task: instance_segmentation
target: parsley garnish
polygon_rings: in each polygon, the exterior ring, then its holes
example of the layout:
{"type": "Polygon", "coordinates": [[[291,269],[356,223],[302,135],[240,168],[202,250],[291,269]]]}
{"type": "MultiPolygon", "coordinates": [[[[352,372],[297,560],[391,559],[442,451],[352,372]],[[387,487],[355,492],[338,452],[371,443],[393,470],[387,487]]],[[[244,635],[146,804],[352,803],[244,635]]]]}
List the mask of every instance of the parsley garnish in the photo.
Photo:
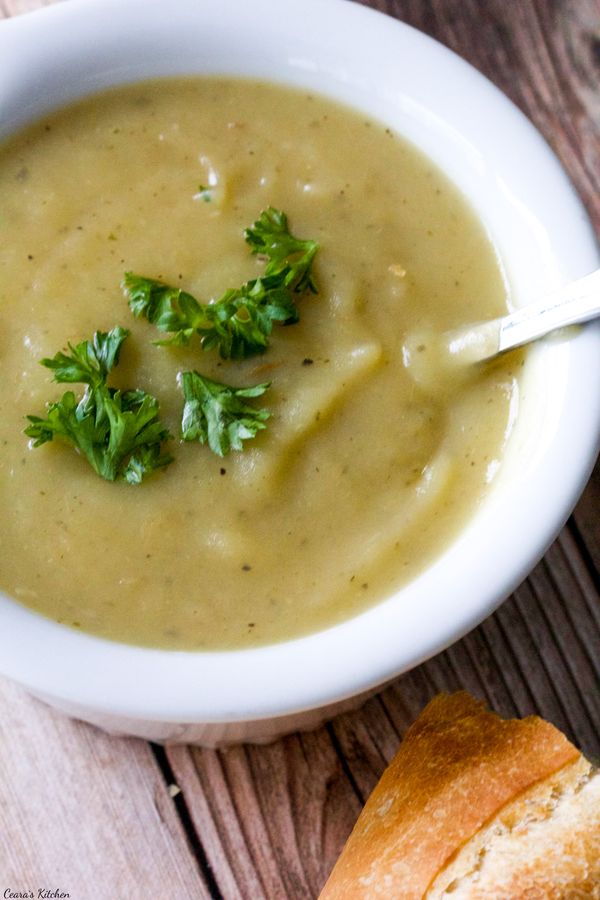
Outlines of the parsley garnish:
{"type": "Polygon", "coordinates": [[[54,371],[54,381],[61,383],[81,383],[87,385],[83,395],[78,401],[72,391],[66,392],[59,401],[48,404],[46,418],[27,416],[31,424],[24,431],[33,440],[33,446],[37,447],[59,436],[73,444],[86,458],[100,476],[110,481],[123,480],[131,484],[138,484],[153,471],[170,463],[173,457],[161,453],[161,443],[171,436],[158,419],[159,404],[155,398],[141,390],[121,391],[107,386],[106,379],[111,370],[118,364],[121,346],[130,333],[119,326],[107,333],[96,332],[91,341],[83,341],[75,346],[68,345],[69,353],[59,352],[53,358],[41,360],[41,364],[54,371]]]}
{"type": "Polygon", "coordinates": [[[271,415],[266,409],[252,407],[246,401],[247,399],[261,396],[269,388],[270,382],[243,388],[237,388],[214,381],[194,371],[181,373],[180,378],[184,396],[184,406],[182,420],[182,436],[185,441],[198,441],[203,444],[207,443],[212,451],[220,456],[224,456],[231,450],[243,450],[242,442],[254,437],[258,431],[266,428],[266,421],[271,415]]]}
{"type": "Polygon", "coordinates": [[[172,338],[155,342],[160,345],[187,345],[195,333],[199,334],[203,349],[218,348],[222,358],[240,360],[265,351],[274,322],[291,323],[298,321],[298,313],[290,291],[279,285],[279,278],[274,285],[270,279],[261,278],[248,282],[241,289],[227,291],[216,303],[202,305],[191,294],[156,280],[126,272],[122,287],[128,297],[130,308],[136,317],[143,316],[160,330],[172,333],[172,338]]]}
{"type": "Polygon", "coordinates": [[[317,294],[317,289],[310,271],[315,256],[319,248],[319,244],[312,240],[299,240],[290,234],[286,214],[271,207],[262,213],[252,227],[245,230],[244,236],[253,253],[265,255],[269,261],[265,271],[265,277],[277,277],[287,287],[294,292],[301,292],[308,290],[317,294]]]}
{"type": "Polygon", "coordinates": [[[187,345],[195,332],[207,327],[208,323],[205,313],[206,307],[199,304],[192,295],[180,289],[171,287],[158,280],[143,277],[127,272],[121,285],[128,299],[129,306],[135,317],[143,316],[161,331],[173,333],[173,337],[167,340],[155,342],[162,345],[174,344],[187,345]]]}
{"type": "Polygon", "coordinates": [[[133,313],[138,317],[143,316],[160,330],[171,333],[173,337],[156,343],[186,345],[196,332],[200,337],[203,349],[218,348],[223,359],[243,359],[266,351],[274,323],[293,324],[300,318],[293,294],[309,290],[317,292],[310,270],[319,245],[315,242],[299,240],[289,233],[286,214],[271,208],[263,212],[255,224],[244,233],[253,253],[266,255],[268,262],[264,275],[247,282],[239,288],[227,290],[215,303],[202,304],[188,293],[159,281],[127,272],[122,285],[133,313]]]}

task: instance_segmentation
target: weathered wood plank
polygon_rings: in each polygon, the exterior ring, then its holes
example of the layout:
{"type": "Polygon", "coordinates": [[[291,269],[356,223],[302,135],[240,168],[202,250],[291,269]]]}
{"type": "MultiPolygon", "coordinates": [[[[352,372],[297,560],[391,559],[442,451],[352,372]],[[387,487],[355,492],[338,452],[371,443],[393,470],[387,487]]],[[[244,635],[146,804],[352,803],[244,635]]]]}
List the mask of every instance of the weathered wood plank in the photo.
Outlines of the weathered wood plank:
{"type": "Polygon", "coordinates": [[[324,728],[310,734],[294,735],[270,746],[239,747],[217,752],[195,748],[173,747],[167,751],[178,782],[187,786],[191,802],[191,814],[222,894],[227,899],[277,900],[310,898],[317,894],[361,808],[361,804],[346,776],[342,764],[324,728]]]}
{"type": "Polygon", "coordinates": [[[0,896],[5,889],[36,891],[40,888],[59,889],[70,894],[73,900],[110,900],[164,895],[182,899],[210,897],[192,854],[164,780],[148,745],[138,740],[112,738],[85,724],[68,719],[27,696],[21,689],[4,679],[0,679],[0,707],[3,716],[0,731],[0,896]]]}
{"type": "Polygon", "coordinates": [[[572,523],[576,531],[576,537],[582,542],[588,553],[587,565],[595,580],[596,590],[600,585],[600,464],[597,464],[590,480],[574,512],[572,523]]]}

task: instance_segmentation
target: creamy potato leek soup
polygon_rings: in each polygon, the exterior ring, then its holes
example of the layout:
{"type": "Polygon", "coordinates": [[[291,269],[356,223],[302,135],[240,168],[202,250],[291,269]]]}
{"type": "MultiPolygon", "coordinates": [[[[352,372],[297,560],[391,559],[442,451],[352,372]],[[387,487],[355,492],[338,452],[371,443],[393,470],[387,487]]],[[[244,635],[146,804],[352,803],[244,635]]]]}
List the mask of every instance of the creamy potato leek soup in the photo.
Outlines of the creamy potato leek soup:
{"type": "MultiPolygon", "coordinates": [[[[425,331],[438,334],[464,323],[498,315],[506,309],[506,289],[494,248],[466,202],[428,160],[385,126],[323,98],[251,81],[204,78],[164,80],[120,88],[78,103],[15,136],[0,148],[0,391],[1,489],[5,514],[1,539],[0,586],[8,595],[58,622],[120,642],[178,649],[238,648],[293,638],[337,623],[376,603],[423,570],[451,541],[481,500],[501,460],[517,398],[520,355],[469,371],[414,376],[404,348],[411,335],[425,331]],[[139,414],[142,390],[159,403],[153,448],[102,478],[83,451],[58,433],[37,442],[53,407],[70,390],[77,405],[87,389],[81,375],[57,384],[58,370],[40,364],[118,327],[129,331],[110,348],[95,343],[112,403],[139,414]],[[223,354],[202,327],[179,333],[160,312],[182,308],[191,294],[201,310],[243,285],[265,290],[270,261],[268,250],[244,234],[265,211],[285,213],[293,237],[318,243],[308,276],[274,289],[277,301],[297,309],[298,322],[285,313],[273,318],[265,352],[223,354]],[[236,399],[246,411],[210,445],[197,422],[182,440],[185,372],[236,388],[263,386],[236,399]],[[127,272],[154,285],[154,311],[121,286],[127,272]]],[[[188,382],[188,420],[202,408],[197,383],[188,382]]],[[[95,414],[83,402],[78,414],[92,429],[95,414]]],[[[243,326],[251,314],[241,306],[236,313],[243,326]]]]}

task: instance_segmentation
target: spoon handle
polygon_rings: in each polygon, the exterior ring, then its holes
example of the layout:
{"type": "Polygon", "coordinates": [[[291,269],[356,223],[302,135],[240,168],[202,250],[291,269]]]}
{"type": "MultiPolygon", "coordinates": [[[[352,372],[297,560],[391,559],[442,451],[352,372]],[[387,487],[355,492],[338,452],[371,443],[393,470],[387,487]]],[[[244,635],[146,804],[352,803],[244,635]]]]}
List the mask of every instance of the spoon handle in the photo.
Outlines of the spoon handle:
{"type": "Polygon", "coordinates": [[[537,301],[500,318],[465,326],[446,332],[436,340],[430,333],[418,332],[407,337],[403,346],[404,365],[410,369],[415,380],[424,384],[432,381],[432,372],[437,371],[431,362],[433,351],[440,365],[451,365],[454,370],[490,359],[501,353],[533,341],[557,329],[588,321],[600,316],[600,269],[547,295],[537,301]]]}
{"type": "Polygon", "coordinates": [[[544,297],[540,300],[524,307],[498,320],[499,327],[499,336],[498,353],[514,348],[535,340],[559,328],[585,322],[600,316],[600,269],[544,297]]]}

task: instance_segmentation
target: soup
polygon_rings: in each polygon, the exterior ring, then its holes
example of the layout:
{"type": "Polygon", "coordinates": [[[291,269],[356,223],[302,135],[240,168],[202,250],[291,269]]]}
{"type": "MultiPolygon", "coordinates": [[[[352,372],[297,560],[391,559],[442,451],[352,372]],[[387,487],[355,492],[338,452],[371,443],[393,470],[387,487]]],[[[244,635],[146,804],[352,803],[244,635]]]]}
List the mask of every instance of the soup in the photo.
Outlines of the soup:
{"type": "Polygon", "coordinates": [[[63,624],[122,642],[176,649],[230,649],[281,641],[333,625],[382,600],[419,573],[449,544],[479,504],[500,462],[518,400],[519,355],[469,371],[423,379],[413,377],[404,352],[407,336],[425,330],[439,332],[505,312],[507,289],[493,245],[463,198],[419,152],[387,128],[329,100],[284,88],[241,79],[167,79],[119,88],[68,107],[14,137],[0,148],[0,441],[0,487],[5,513],[0,549],[0,587],[21,603],[63,624]],[[161,417],[173,435],[180,435],[182,400],[177,373],[193,370],[235,386],[272,382],[260,403],[271,413],[265,429],[223,458],[198,443],[169,442],[174,462],[138,486],[102,480],[73,448],[57,440],[34,449],[23,434],[27,414],[43,415],[46,403],[64,394],[39,359],[118,324],[132,331],[111,378],[116,386],[144,389],[160,399],[161,417]],[[133,318],[119,286],[126,270],[161,279],[207,301],[261,274],[265,262],[250,254],[242,233],[268,206],[286,211],[294,234],[320,242],[313,270],[318,293],[298,297],[299,323],[274,327],[266,353],[234,362],[202,350],[197,339],[185,347],[154,345],[162,336],[148,321],[133,318]]]}

